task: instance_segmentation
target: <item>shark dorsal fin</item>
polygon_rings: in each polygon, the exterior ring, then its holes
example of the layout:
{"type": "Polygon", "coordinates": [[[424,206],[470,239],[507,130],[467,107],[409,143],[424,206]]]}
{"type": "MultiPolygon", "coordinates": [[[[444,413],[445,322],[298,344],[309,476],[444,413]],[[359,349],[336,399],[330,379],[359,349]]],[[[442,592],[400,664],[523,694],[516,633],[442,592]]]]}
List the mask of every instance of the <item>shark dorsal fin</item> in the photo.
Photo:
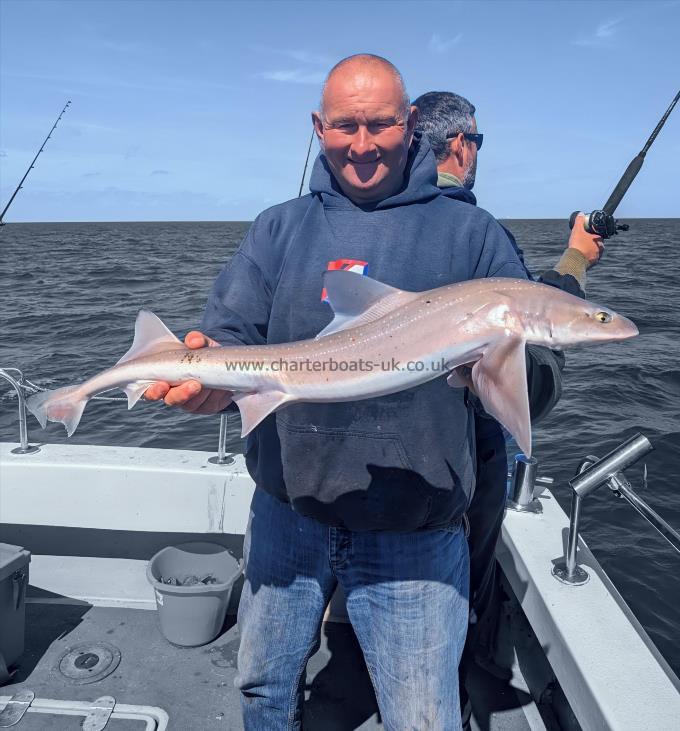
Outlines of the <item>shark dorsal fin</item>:
{"type": "Polygon", "coordinates": [[[178,339],[163,323],[158,317],[148,310],[141,310],[137,317],[135,325],[135,332],[132,346],[117,363],[120,364],[144,356],[165,351],[183,349],[187,348],[178,339]]]}
{"type": "Polygon", "coordinates": [[[345,270],[329,270],[324,273],[324,287],[335,318],[317,335],[317,339],[337,332],[359,326],[378,319],[397,307],[418,296],[418,293],[407,292],[387,285],[358,273],[345,270]]]}

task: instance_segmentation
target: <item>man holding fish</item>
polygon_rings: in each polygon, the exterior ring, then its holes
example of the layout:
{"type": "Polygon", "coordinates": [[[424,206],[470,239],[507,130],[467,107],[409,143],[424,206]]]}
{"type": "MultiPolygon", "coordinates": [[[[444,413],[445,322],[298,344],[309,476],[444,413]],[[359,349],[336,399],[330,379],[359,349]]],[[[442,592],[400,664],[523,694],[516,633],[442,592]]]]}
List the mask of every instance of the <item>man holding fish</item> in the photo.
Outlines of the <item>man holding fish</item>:
{"type": "MultiPolygon", "coordinates": [[[[462,519],[474,482],[474,417],[463,389],[451,389],[441,377],[415,389],[364,402],[294,405],[265,420],[249,439],[246,461],[257,485],[247,546],[246,581],[238,614],[242,638],[238,665],[245,729],[297,728],[298,687],[307,660],[317,646],[320,622],[337,580],[347,595],[347,609],[370,670],[384,724],[394,731],[409,728],[457,729],[461,724],[456,677],[467,626],[468,560],[462,519]]],[[[475,277],[526,275],[501,228],[491,217],[471,207],[438,198],[434,160],[426,144],[412,141],[418,113],[411,109],[402,80],[393,66],[377,58],[359,56],[337,65],[325,84],[321,107],[313,118],[324,156],[317,159],[310,182],[313,194],[261,214],[213,290],[203,323],[204,331],[222,345],[287,342],[315,336],[326,324],[332,312],[321,300],[321,272],[333,261],[360,261],[370,277],[404,289],[421,291],[475,277]]],[[[228,397],[192,382],[167,391],[159,384],[146,394],[198,413],[210,413],[225,407],[228,397]]],[[[202,335],[189,334],[186,345],[205,344],[202,335]]]]}
{"type": "Polygon", "coordinates": [[[255,220],[237,253],[219,275],[209,299],[200,333],[190,333],[182,346],[151,313],[140,313],[132,348],[115,367],[83,384],[30,398],[29,407],[41,421],[61,420],[72,434],[89,397],[103,388],[122,387],[132,406],[142,394],[197,413],[216,413],[236,401],[248,439],[246,461],[256,485],[244,547],[245,582],[239,610],[240,645],[237,678],[246,730],[300,729],[300,684],[308,659],[318,646],[323,613],[338,582],[347,596],[347,610],[369,669],[386,729],[460,729],[461,721],[456,676],[468,622],[468,553],[462,523],[475,480],[474,413],[455,368],[473,361],[472,382],[486,410],[514,434],[525,452],[531,449],[525,343],[554,347],[632,337],[636,326],[610,311],[526,280],[526,272],[502,228],[487,212],[440,195],[434,158],[427,142],[414,134],[418,111],[411,107],[399,71],[383,58],[363,54],[343,60],[330,71],[313,121],[323,152],[316,160],[310,183],[311,194],[266,210],[255,220]],[[329,363],[356,364],[359,358],[371,368],[329,368],[329,363]]]}

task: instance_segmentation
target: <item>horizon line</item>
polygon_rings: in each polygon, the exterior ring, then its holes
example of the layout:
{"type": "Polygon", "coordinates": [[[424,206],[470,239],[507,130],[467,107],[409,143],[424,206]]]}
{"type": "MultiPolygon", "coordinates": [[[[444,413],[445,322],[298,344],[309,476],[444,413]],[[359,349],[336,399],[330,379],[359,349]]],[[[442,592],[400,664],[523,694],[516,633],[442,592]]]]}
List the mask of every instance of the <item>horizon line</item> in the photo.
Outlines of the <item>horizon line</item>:
{"type": "MultiPolygon", "coordinates": [[[[91,224],[104,223],[108,224],[125,223],[252,223],[255,219],[120,219],[116,220],[88,220],[50,221],[46,220],[26,221],[8,221],[2,222],[2,226],[10,225],[39,224],[91,224]]],[[[500,216],[496,220],[509,220],[554,221],[569,220],[565,217],[508,217],[500,216]]],[[[680,220],[680,216],[642,216],[628,217],[624,216],[621,220],[680,220]]]]}

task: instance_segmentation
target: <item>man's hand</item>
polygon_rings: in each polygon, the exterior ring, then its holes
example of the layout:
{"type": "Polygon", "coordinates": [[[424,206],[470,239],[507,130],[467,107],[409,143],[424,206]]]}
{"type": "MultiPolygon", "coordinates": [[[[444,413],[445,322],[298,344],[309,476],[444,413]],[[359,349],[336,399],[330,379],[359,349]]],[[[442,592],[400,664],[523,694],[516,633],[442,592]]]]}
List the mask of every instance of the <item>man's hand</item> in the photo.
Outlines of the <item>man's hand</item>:
{"type": "Polygon", "coordinates": [[[586,259],[589,267],[598,262],[604,249],[603,240],[597,235],[586,232],[584,225],[585,216],[580,212],[577,216],[569,238],[568,247],[576,249],[581,252],[586,259]]]}
{"type": "MultiPolygon", "coordinates": [[[[163,399],[168,406],[178,406],[187,412],[202,414],[214,414],[223,410],[232,400],[233,392],[229,391],[213,389],[204,389],[198,381],[190,380],[173,387],[165,382],[156,382],[145,391],[144,396],[146,400],[154,401],[163,399]]],[[[185,345],[191,349],[199,349],[205,347],[219,347],[219,343],[197,331],[190,331],[185,338],[185,345]]]]}

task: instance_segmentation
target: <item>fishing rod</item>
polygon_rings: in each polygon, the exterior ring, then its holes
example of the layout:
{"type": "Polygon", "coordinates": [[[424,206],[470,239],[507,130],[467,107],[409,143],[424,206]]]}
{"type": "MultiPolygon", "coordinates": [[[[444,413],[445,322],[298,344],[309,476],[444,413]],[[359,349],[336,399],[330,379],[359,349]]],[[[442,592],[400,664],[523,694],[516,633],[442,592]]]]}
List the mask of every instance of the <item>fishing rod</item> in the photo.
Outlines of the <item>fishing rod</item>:
{"type": "MultiPolygon", "coordinates": [[[[680,98],[680,90],[658,123],[642,149],[630,163],[611,194],[602,209],[594,211],[585,215],[584,228],[588,233],[597,234],[603,239],[609,238],[615,235],[620,231],[627,231],[630,227],[626,224],[619,224],[613,214],[641,168],[647,153],[680,98]]],[[[575,219],[579,212],[573,212],[570,218],[569,225],[570,229],[574,227],[575,219]]]]}
{"type": "Polygon", "coordinates": [[[301,197],[308,164],[309,159],[312,145],[315,133],[313,128],[310,138],[307,154],[304,167],[299,189],[298,198],[301,197]]]}
{"type": "Polygon", "coordinates": [[[0,214],[0,225],[5,225],[3,220],[6,213],[30,172],[33,168],[38,158],[59,122],[67,109],[71,104],[71,100],[68,100],[41,146],[34,158],[5,207],[0,214]]]}

